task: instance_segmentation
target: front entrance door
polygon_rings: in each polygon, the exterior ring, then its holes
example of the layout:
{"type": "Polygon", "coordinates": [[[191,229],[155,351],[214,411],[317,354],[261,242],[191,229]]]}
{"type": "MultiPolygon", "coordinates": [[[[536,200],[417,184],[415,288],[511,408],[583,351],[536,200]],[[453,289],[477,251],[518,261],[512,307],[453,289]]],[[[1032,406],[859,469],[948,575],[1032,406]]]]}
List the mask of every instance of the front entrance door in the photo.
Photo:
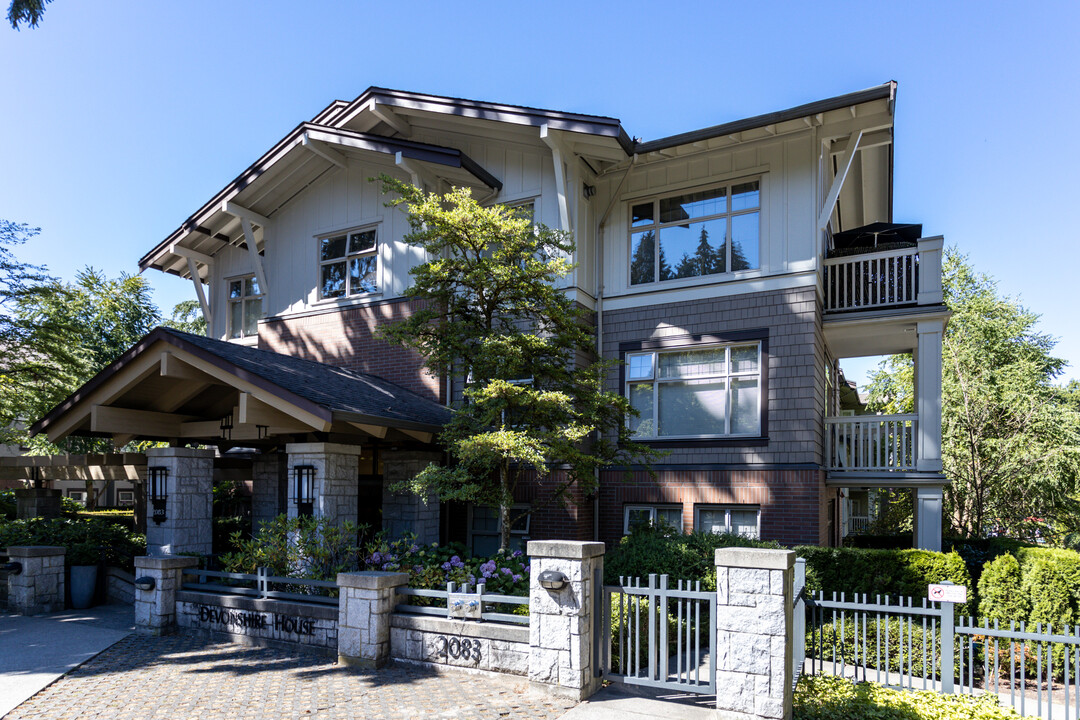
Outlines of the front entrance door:
{"type": "Polygon", "coordinates": [[[357,520],[358,524],[367,528],[362,534],[361,540],[368,539],[382,530],[383,475],[358,475],[358,493],[357,520]]]}

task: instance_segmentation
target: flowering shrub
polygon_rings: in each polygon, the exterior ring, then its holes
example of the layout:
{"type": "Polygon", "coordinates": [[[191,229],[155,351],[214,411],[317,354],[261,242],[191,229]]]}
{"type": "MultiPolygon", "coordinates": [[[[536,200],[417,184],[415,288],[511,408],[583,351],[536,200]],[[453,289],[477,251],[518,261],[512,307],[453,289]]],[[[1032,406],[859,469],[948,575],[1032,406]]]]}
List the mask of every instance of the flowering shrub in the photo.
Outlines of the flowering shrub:
{"type": "Polygon", "coordinates": [[[362,556],[362,569],[407,572],[410,576],[409,587],[443,590],[448,582],[473,585],[483,582],[487,592],[510,595],[528,595],[529,571],[528,558],[520,551],[498,554],[491,558],[475,558],[470,556],[466,548],[459,543],[419,545],[410,537],[390,542],[382,533],[366,546],[362,556]]]}

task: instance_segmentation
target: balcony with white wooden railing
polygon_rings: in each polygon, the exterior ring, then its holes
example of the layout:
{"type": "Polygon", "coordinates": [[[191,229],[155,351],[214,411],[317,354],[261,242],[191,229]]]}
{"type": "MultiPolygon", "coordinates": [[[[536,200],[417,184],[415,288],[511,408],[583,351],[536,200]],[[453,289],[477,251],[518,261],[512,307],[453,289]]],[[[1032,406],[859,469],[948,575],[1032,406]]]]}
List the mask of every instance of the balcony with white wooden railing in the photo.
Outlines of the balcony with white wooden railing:
{"type": "Polygon", "coordinates": [[[831,471],[876,472],[913,472],[917,470],[917,433],[918,417],[915,413],[899,415],[873,415],[830,417],[825,419],[825,459],[827,468],[831,471]]]}
{"type": "Polygon", "coordinates": [[[943,237],[921,238],[915,247],[863,253],[830,258],[824,260],[823,277],[824,308],[826,312],[873,310],[916,305],[933,305],[942,303],[942,277],[941,273],[943,237]]]}
{"type": "Polygon", "coordinates": [[[846,535],[853,535],[865,533],[870,526],[871,520],[869,516],[862,516],[851,515],[847,519],[846,535]]]}

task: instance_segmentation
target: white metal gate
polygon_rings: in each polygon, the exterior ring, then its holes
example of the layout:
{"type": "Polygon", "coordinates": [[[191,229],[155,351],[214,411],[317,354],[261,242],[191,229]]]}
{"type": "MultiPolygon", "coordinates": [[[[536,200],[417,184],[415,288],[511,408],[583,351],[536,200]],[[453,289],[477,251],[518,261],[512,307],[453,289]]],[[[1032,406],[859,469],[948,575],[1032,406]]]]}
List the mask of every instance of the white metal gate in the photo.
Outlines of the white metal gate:
{"type": "Polygon", "coordinates": [[[620,584],[604,586],[601,598],[599,640],[595,648],[598,671],[605,679],[621,683],[715,695],[715,662],[716,592],[701,591],[700,582],[679,581],[675,587],[669,587],[668,575],[649,574],[647,585],[642,585],[640,578],[620,578],[620,584]]]}

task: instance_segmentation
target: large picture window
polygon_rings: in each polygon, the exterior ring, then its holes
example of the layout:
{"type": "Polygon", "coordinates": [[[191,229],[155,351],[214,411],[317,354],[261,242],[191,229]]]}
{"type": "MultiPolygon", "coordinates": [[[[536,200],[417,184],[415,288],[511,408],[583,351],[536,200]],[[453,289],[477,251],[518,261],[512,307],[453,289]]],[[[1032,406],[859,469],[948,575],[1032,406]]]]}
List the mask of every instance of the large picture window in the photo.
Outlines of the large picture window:
{"type": "Polygon", "coordinates": [[[760,180],[751,180],[660,198],[632,204],[630,224],[630,284],[634,285],[759,268],[760,222],[760,180]]]}
{"type": "Polygon", "coordinates": [[[377,228],[368,228],[348,232],[320,239],[320,298],[337,298],[363,294],[377,291],[377,228]]]}
{"type": "Polygon", "coordinates": [[[641,415],[630,419],[630,429],[637,438],[648,439],[671,438],[698,438],[722,436],[758,436],[761,432],[761,343],[749,343],[633,353],[626,355],[625,391],[632,405],[641,415]]]}
{"type": "Polygon", "coordinates": [[[236,338],[255,337],[258,333],[258,320],[265,316],[263,304],[264,296],[256,278],[252,276],[228,280],[229,319],[228,338],[236,338]]]}
{"type": "MultiPolygon", "coordinates": [[[[469,546],[474,556],[481,557],[490,557],[497,553],[500,544],[502,527],[498,507],[475,505],[470,508],[469,527],[469,546]]],[[[510,551],[517,550],[525,551],[530,529],[531,514],[527,514],[528,506],[515,504],[510,509],[511,527],[510,551]]]]}
{"type": "Polygon", "coordinates": [[[626,505],[624,509],[624,534],[628,534],[638,525],[655,526],[666,526],[682,532],[683,528],[682,511],[682,506],[676,505],[655,506],[651,505],[626,505]]]}

